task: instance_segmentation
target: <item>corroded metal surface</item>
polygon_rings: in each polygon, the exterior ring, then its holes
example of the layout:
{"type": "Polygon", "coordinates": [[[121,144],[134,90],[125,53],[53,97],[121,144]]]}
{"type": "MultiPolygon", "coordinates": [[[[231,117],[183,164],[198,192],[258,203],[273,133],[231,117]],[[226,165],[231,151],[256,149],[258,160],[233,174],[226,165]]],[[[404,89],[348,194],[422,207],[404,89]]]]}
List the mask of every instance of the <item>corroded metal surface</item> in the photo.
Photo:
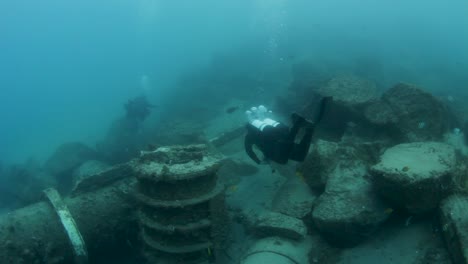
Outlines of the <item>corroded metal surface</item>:
{"type": "Polygon", "coordinates": [[[224,233],[220,231],[224,212],[224,187],[218,180],[217,171],[220,166],[220,158],[209,153],[206,145],[191,145],[187,146],[178,146],[162,147],[150,152],[142,153],[141,157],[133,163],[133,169],[138,181],[135,197],[141,206],[138,215],[141,227],[141,234],[145,249],[145,255],[150,263],[166,259],[182,260],[186,263],[197,263],[205,261],[212,254],[212,248],[218,247],[220,236],[224,233]]]}

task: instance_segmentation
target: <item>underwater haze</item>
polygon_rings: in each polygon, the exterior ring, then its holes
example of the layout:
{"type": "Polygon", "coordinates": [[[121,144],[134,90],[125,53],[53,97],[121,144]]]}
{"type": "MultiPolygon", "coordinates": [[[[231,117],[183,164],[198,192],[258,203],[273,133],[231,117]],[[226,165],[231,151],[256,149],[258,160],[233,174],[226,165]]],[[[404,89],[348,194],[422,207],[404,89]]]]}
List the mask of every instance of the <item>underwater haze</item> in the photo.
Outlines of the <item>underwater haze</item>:
{"type": "MultiPolygon", "coordinates": [[[[92,146],[104,136],[113,120],[124,113],[123,104],[131,98],[144,95],[156,106],[151,117],[157,127],[158,114],[170,114],[166,109],[171,107],[166,98],[173,98],[179,88],[176,84],[181,76],[208,66],[221,54],[241,55],[230,65],[220,65],[217,71],[247,71],[268,78],[277,77],[263,74],[273,69],[287,69],[293,62],[303,59],[326,63],[340,69],[351,67],[359,61],[370,65],[368,70],[375,70],[375,65],[379,65],[379,83],[386,88],[398,81],[413,82],[443,96],[468,95],[468,1],[460,0],[443,1],[429,0],[329,0],[325,1],[305,0],[199,0],[154,0],[52,1],[5,0],[0,2],[0,161],[7,163],[21,162],[29,158],[44,161],[63,142],[80,141],[92,146]]],[[[204,95],[205,104],[209,106],[208,95],[204,95]]],[[[183,90],[196,89],[188,84],[183,90]]],[[[232,84],[232,91],[239,88],[232,84]]]]}

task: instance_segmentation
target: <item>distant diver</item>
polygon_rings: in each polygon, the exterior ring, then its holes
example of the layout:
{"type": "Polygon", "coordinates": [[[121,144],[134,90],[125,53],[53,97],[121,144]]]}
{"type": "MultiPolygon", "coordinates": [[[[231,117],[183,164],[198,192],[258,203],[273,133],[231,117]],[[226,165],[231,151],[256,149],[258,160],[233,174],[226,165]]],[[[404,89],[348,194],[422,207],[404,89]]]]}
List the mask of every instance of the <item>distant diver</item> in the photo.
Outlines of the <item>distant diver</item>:
{"type": "Polygon", "coordinates": [[[244,143],[245,150],[249,157],[258,164],[267,163],[271,161],[281,164],[285,164],[290,160],[303,162],[308,153],[315,127],[321,120],[324,114],[326,107],[332,99],[332,97],[323,97],[320,102],[318,114],[313,123],[295,113],[291,115],[293,123],[291,128],[279,122],[274,120],[269,117],[271,111],[262,105],[258,107],[253,107],[245,113],[248,119],[247,132],[244,143]],[[264,159],[262,162],[253,150],[253,145],[256,145],[264,155],[264,159]],[[296,136],[300,128],[304,128],[305,132],[299,143],[295,143],[296,136]]]}
{"type": "Polygon", "coordinates": [[[144,96],[139,96],[135,98],[128,100],[126,104],[125,103],[126,116],[128,119],[132,119],[140,121],[142,121],[151,113],[150,108],[153,108],[154,106],[148,102],[147,98],[144,96]]]}
{"type": "Polygon", "coordinates": [[[154,107],[145,96],[139,96],[134,98],[128,99],[124,106],[125,111],[125,115],[113,121],[108,130],[106,137],[100,142],[96,146],[99,153],[108,163],[113,164],[126,162],[139,154],[144,145],[140,138],[144,121],[150,116],[152,108],[154,107]]]}

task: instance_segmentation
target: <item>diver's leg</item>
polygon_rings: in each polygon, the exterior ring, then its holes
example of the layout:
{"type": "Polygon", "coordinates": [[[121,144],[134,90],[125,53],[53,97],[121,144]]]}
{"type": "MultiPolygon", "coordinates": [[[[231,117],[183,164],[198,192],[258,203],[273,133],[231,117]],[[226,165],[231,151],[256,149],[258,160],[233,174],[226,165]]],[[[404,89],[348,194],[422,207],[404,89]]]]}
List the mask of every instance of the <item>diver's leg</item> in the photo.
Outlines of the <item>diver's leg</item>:
{"type": "Polygon", "coordinates": [[[306,120],[302,117],[297,114],[298,113],[293,113],[291,116],[292,122],[293,120],[293,125],[291,128],[287,137],[287,141],[292,142],[294,142],[297,134],[301,126],[302,127],[306,122],[306,120]]]}
{"type": "MultiPolygon", "coordinates": [[[[320,102],[318,113],[313,123],[308,121],[296,114],[293,114],[293,120],[296,119],[294,123],[299,125],[296,125],[298,130],[300,126],[304,126],[305,130],[304,136],[302,138],[299,144],[295,144],[292,150],[290,155],[290,159],[297,161],[303,161],[307,155],[309,150],[316,124],[318,124],[322,119],[324,115],[327,105],[333,100],[332,97],[323,97],[320,102]]],[[[295,131],[296,134],[299,131],[295,131]]]]}
{"type": "Polygon", "coordinates": [[[283,142],[285,141],[281,142],[278,142],[276,150],[277,150],[275,157],[275,161],[280,164],[286,164],[290,158],[291,154],[292,150],[293,151],[295,143],[292,141],[283,142]]]}
{"type": "Polygon", "coordinates": [[[311,125],[309,125],[306,129],[306,130],[301,140],[298,144],[294,144],[293,148],[290,154],[290,159],[301,162],[304,161],[304,160],[307,155],[308,154],[315,126],[311,125]]]}

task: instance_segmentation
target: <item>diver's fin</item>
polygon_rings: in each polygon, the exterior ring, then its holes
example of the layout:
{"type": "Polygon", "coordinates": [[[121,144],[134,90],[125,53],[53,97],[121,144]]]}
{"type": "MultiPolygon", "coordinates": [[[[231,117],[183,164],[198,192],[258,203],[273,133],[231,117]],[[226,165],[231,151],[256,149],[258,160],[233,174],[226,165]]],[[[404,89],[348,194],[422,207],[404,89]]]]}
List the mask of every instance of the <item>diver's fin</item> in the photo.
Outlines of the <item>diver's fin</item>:
{"type": "Polygon", "coordinates": [[[326,110],[327,106],[331,103],[333,99],[331,96],[326,96],[328,97],[324,97],[320,100],[320,104],[318,113],[315,118],[314,123],[315,124],[319,123],[322,119],[326,110]]]}
{"type": "Polygon", "coordinates": [[[294,112],[294,113],[291,114],[291,117],[293,124],[297,124],[298,126],[302,126],[306,121],[306,119],[298,114],[294,112]]]}

